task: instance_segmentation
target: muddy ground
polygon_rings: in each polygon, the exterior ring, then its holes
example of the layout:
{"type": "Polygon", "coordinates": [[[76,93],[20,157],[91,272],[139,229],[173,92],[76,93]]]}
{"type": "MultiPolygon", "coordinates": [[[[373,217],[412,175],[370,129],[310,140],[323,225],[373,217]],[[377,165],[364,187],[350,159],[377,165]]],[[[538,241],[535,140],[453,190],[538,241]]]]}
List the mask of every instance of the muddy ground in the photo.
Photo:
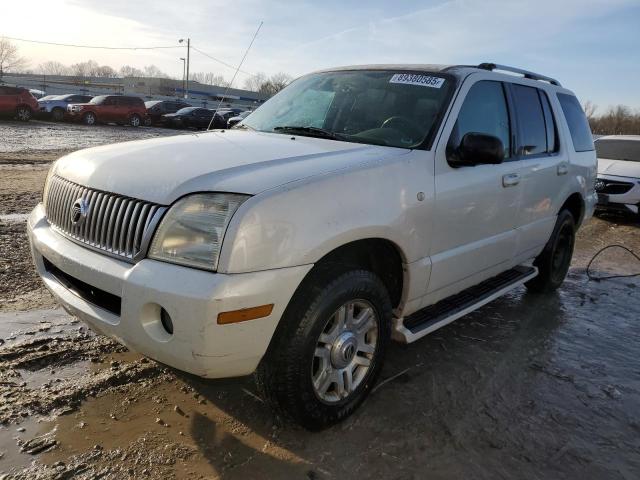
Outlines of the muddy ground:
{"type": "MultiPolygon", "coordinates": [[[[521,288],[411,346],[393,345],[378,388],[358,412],[342,424],[320,433],[310,433],[276,419],[256,395],[251,379],[207,381],[167,369],[95,334],[53,304],[31,267],[24,231],[24,214],[38,201],[47,163],[59,154],[58,150],[33,153],[17,150],[10,165],[0,165],[0,424],[0,475],[0,479],[127,478],[273,478],[328,479],[335,478],[452,479],[638,479],[640,474],[640,282],[637,277],[598,282],[588,280],[584,270],[589,259],[602,246],[619,242],[640,252],[640,225],[623,218],[594,219],[581,229],[573,265],[567,280],[559,292],[545,296],[529,295],[521,288]]],[[[610,251],[593,266],[597,274],[640,271],[640,264],[621,251],[610,251]]],[[[79,147],[76,130],[68,130],[79,147]]],[[[0,140],[7,138],[0,123],[0,140]]]]}

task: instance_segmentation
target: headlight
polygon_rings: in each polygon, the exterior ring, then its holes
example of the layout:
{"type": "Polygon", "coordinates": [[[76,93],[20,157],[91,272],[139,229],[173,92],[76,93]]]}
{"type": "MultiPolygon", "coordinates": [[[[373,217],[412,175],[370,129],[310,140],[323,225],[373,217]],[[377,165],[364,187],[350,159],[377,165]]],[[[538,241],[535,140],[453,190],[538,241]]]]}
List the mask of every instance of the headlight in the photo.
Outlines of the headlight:
{"type": "Polygon", "coordinates": [[[148,254],[149,258],[187,266],[216,271],[222,240],[231,218],[240,205],[249,197],[245,195],[220,193],[190,195],[181,199],[173,205],[165,215],[155,234],[148,254]]]}

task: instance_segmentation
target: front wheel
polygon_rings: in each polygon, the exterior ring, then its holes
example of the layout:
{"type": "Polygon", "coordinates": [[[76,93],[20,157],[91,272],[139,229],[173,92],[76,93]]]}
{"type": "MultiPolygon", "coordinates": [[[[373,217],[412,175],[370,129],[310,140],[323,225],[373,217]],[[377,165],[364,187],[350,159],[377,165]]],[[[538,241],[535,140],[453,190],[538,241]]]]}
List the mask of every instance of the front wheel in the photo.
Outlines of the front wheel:
{"type": "Polygon", "coordinates": [[[19,121],[27,122],[31,119],[32,115],[32,112],[30,108],[25,106],[22,106],[17,108],[16,115],[19,121]]]}
{"type": "Polygon", "coordinates": [[[573,216],[568,210],[562,210],[558,216],[552,235],[544,249],[539,256],[535,259],[534,264],[539,270],[538,275],[524,285],[532,292],[545,293],[553,291],[559,287],[563,282],[568,272],[572,258],[575,242],[576,224],[573,216]]]}
{"type": "Polygon", "coordinates": [[[390,336],[391,304],[387,290],[377,276],[369,271],[359,270],[344,271],[336,267],[319,274],[314,274],[299,288],[283,317],[268,352],[256,373],[256,381],[259,389],[275,408],[307,429],[318,430],[339,422],[351,414],[367,396],[379,375],[390,336]]]}

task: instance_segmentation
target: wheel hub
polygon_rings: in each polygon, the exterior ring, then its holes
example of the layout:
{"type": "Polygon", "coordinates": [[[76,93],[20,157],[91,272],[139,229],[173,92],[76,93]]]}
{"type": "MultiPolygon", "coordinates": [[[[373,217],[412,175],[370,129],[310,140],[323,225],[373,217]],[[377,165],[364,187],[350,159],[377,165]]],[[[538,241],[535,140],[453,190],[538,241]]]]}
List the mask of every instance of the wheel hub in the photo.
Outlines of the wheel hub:
{"type": "Polygon", "coordinates": [[[357,351],[358,341],[354,334],[350,331],[345,331],[335,340],[332,346],[330,357],[333,368],[341,369],[346,367],[353,359],[357,351]]]}

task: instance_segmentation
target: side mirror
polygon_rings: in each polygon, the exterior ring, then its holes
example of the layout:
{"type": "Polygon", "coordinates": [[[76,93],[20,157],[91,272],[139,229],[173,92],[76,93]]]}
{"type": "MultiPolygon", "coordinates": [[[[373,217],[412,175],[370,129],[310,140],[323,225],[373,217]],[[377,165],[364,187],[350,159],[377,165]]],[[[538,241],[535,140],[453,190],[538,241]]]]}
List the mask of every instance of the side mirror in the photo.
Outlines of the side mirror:
{"type": "Polygon", "coordinates": [[[490,135],[470,132],[464,135],[459,147],[453,152],[449,161],[454,166],[471,166],[481,164],[501,164],[504,160],[504,147],[502,141],[497,137],[490,135]]]}

